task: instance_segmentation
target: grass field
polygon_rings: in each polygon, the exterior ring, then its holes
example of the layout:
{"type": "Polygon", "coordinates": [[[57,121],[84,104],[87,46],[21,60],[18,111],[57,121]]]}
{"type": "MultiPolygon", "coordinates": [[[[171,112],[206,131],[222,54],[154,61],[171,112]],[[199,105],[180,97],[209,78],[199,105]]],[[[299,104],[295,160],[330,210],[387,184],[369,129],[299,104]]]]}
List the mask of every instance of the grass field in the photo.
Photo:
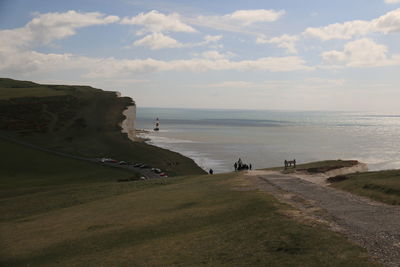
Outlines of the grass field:
{"type": "Polygon", "coordinates": [[[55,264],[81,266],[116,265],[143,266],[166,265],[287,266],[371,266],[364,251],[348,242],[343,236],[329,231],[327,227],[305,220],[295,219],[289,216],[291,208],[280,203],[264,192],[245,190],[246,179],[238,174],[187,176],[173,178],[121,183],[115,182],[119,178],[129,177],[131,174],[121,170],[108,168],[94,164],[67,159],[3,142],[1,145],[13,151],[6,160],[0,162],[1,191],[0,202],[0,257],[2,266],[47,266],[55,264]]]}
{"type": "Polygon", "coordinates": [[[66,158],[24,147],[24,146],[0,140],[1,151],[4,156],[0,162],[0,212],[2,215],[2,219],[18,218],[33,215],[51,210],[78,204],[84,200],[88,201],[96,198],[114,194],[114,192],[107,187],[107,183],[116,183],[117,179],[137,178],[136,174],[130,171],[108,167],[94,163],[66,158]],[[96,194],[86,194],[87,186],[97,185],[96,194]]]}
{"type": "Polygon", "coordinates": [[[120,160],[145,163],[153,167],[157,167],[167,172],[169,176],[188,174],[201,174],[205,172],[190,159],[179,154],[143,143],[135,143],[128,139],[126,135],[121,133],[119,125],[124,118],[122,112],[127,106],[134,105],[131,98],[117,96],[114,92],[109,92],[85,86],[43,85],[22,81],[0,78],[0,134],[1,134],[54,150],[92,158],[109,157],[120,160]]]}
{"type": "Polygon", "coordinates": [[[400,170],[386,170],[388,171],[369,172],[346,175],[348,179],[338,182],[332,184],[333,187],[348,191],[352,193],[371,198],[375,200],[394,205],[400,205],[400,170]]]}
{"type": "Polygon", "coordinates": [[[37,84],[27,81],[18,81],[18,83],[11,79],[0,79],[0,85],[2,89],[0,92],[0,100],[4,99],[8,99],[24,97],[40,97],[55,96],[66,95],[67,92],[60,90],[55,90],[52,88],[45,86],[40,86],[37,84]]]}

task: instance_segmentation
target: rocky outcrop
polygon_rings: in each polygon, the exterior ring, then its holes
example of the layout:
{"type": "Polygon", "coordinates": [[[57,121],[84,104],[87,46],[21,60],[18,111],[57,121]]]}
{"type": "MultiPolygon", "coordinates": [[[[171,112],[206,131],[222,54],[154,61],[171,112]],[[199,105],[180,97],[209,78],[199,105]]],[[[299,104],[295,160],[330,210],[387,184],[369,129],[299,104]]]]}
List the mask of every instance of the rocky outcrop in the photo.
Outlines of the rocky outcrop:
{"type": "Polygon", "coordinates": [[[122,123],[121,128],[122,126],[122,133],[127,133],[129,139],[130,139],[133,141],[135,141],[136,137],[135,129],[136,111],[136,106],[134,105],[130,105],[132,106],[128,106],[123,112],[123,114],[126,118],[122,123]]]}

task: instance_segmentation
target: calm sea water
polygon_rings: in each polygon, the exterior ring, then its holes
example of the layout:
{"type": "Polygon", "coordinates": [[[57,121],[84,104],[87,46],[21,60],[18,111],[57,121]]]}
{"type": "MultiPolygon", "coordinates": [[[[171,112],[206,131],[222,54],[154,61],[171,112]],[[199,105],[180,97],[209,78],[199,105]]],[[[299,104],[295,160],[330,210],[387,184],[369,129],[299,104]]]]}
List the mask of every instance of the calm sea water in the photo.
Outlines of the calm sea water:
{"type": "Polygon", "coordinates": [[[145,136],[151,139],[150,143],[154,145],[178,152],[195,160],[197,164],[206,170],[210,168],[217,172],[224,172],[233,170],[233,164],[240,157],[245,163],[250,163],[256,168],[282,166],[285,159],[295,159],[300,163],[312,161],[331,159],[355,159],[368,164],[369,170],[376,170],[400,168],[400,115],[381,115],[364,113],[332,112],[304,112],[282,111],[236,110],[144,108],[138,107],[137,112],[136,128],[151,130],[145,136]],[[153,132],[154,122],[156,117],[160,118],[161,128],[160,132],[153,132]]]}

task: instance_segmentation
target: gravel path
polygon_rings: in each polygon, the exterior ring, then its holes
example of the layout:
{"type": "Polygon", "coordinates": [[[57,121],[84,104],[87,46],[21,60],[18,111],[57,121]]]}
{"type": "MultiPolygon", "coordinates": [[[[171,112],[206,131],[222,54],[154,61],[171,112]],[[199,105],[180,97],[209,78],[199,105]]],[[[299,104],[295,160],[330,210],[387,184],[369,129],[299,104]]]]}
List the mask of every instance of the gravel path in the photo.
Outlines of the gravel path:
{"type": "Polygon", "coordinates": [[[302,206],[302,209],[323,209],[323,213],[319,212],[317,216],[330,223],[333,228],[342,232],[348,236],[350,240],[354,241],[367,249],[373,259],[377,259],[385,266],[400,266],[400,207],[378,203],[365,198],[359,197],[346,192],[323,186],[288,175],[284,175],[279,173],[272,173],[268,174],[262,174],[248,177],[261,189],[270,192],[282,200],[282,196],[286,195],[286,199],[297,207],[302,206]],[[288,193],[291,197],[287,197],[288,193]]]}

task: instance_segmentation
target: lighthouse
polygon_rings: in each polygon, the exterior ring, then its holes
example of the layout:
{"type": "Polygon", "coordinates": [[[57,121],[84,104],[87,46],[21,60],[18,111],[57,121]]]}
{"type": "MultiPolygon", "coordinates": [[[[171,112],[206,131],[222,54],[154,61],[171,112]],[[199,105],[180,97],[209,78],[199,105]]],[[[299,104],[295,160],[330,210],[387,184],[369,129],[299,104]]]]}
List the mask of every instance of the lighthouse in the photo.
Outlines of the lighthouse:
{"type": "Polygon", "coordinates": [[[159,122],[159,118],[156,118],[154,131],[159,131],[159,127],[160,123],[159,122]]]}

